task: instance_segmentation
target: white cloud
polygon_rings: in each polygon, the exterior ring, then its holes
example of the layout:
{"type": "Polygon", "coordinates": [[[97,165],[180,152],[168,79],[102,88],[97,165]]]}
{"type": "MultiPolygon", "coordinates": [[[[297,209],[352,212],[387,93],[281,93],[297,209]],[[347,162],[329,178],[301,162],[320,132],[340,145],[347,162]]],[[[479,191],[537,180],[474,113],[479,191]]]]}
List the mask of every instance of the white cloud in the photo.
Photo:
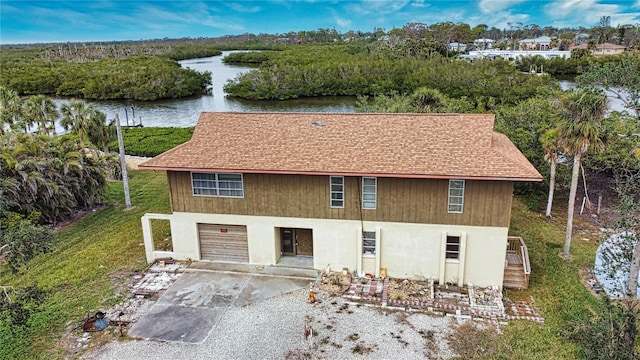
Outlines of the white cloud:
{"type": "Polygon", "coordinates": [[[349,28],[352,26],[352,22],[350,19],[346,19],[342,17],[336,15],[334,18],[339,28],[349,28]]]}
{"type": "MultiPolygon", "coordinates": [[[[589,27],[598,25],[602,16],[611,16],[611,26],[614,27],[621,24],[635,24],[640,22],[640,12],[630,12],[622,6],[618,4],[603,4],[598,0],[558,0],[544,6],[544,11],[547,17],[552,20],[552,25],[558,27],[569,27],[579,25],[589,27]]],[[[640,6],[640,0],[636,0],[635,7],[640,6]]]]}
{"type": "Polygon", "coordinates": [[[350,4],[344,7],[349,9],[353,12],[359,15],[378,14],[376,15],[392,14],[402,10],[406,6],[411,2],[408,0],[363,0],[359,3],[355,4],[350,4]]]}
{"type": "Polygon", "coordinates": [[[249,13],[253,13],[258,12],[262,9],[258,6],[246,6],[240,3],[229,2],[225,2],[224,4],[231,9],[238,12],[249,13]]]}
{"type": "Polygon", "coordinates": [[[413,7],[422,8],[430,6],[429,4],[425,4],[425,0],[414,0],[410,5],[413,7]]]}
{"type": "Polygon", "coordinates": [[[489,14],[499,12],[507,9],[522,2],[527,0],[481,0],[478,5],[479,9],[484,13],[489,14]]]}

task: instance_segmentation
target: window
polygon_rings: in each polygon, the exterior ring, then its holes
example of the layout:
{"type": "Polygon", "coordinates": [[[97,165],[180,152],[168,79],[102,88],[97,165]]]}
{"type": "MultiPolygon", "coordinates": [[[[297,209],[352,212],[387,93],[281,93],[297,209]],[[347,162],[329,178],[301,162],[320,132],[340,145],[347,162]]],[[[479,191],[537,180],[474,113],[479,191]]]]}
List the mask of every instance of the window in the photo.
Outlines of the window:
{"type": "Polygon", "coordinates": [[[464,194],[465,180],[449,180],[448,201],[448,213],[463,213],[464,198],[464,194]]]}
{"type": "Polygon", "coordinates": [[[376,251],[376,232],[374,231],[364,231],[363,234],[363,254],[366,255],[375,255],[376,251]]]}
{"type": "Polygon", "coordinates": [[[375,177],[362,177],[362,205],[363,209],[376,209],[376,202],[377,180],[375,177]]]}
{"type": "Polygon", "coordinates": [[[460,249],[460,237],[458,236],[447,236],[446,247],[446,259],[459,259],[460,249]]]}
{"type": "Polygon", "coordinates": [[[243,186],[243,181],[242,174],[230,173],[191,173],[192,181],[193,195],[200,196],[229,197],[244,197],[243,186]]]}
{"type": "Polygon", "coordinates": [[[333,208],[344,208],[344,177],[340,176],[330,176],[330,206],[333,208]]]}

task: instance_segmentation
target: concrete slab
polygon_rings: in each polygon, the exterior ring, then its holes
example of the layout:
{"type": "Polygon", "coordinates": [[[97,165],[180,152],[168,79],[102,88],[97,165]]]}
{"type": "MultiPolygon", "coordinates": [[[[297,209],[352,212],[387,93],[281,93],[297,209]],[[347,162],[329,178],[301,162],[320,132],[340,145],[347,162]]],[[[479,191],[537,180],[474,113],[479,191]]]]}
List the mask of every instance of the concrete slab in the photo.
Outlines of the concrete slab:
{"type": "Polygon", "coordinates": [[[225,307],[231,303],[247,278],[249,274],[225,273],[215,273],[203,271],[197,272],[186,272],[170,286],[162,296],[158,299],[157,303],[163,305],[172,305],[196,307],[208,307],[212,308],[220,306],[225,307]]]}
{"type": "Polygon", "coordinates": [[[243,306],[302,288],[307,288],[315,279],[317,271],[303,269],[268,267],[259,267],[243,264],[207,263],[194,263],[166,290],[146,314],[130,328],[129,335],[138,338],[177,342],[200,343],[206,340],[211,331],[229,308],[243,306]]]}
{"type": "Polygon", "coordinates": [[[194,343],[201,343],[205,341],[210,331],[220,318],[226,308],[222,307],[216,308],[203,308],[183,306],[162,305],[156,303],[152,307],[144,316],[129,329],[128,335],[132,337],[147,339],[153,339],[167,341],[194,343]]]}
{"type": "Polygon", "coordinates": [[[275,277],[267,276],[250,276],[234,301],[232,305],[239,306],[243,306],[258,301],[265,300],[272,297],[297,290],[298,289],[308,287],[310,282],[308,279],[275,277]]]}

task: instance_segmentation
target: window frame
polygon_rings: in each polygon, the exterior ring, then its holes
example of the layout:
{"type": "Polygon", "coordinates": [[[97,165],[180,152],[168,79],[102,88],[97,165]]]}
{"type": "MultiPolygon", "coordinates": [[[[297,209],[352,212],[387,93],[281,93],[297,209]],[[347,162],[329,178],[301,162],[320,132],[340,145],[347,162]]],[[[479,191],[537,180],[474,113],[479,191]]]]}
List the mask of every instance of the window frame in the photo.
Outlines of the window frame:
{"type": "Polygon", "coordinates": [[[461,236],[447,235],[445,245],[445,260],[460,260],[460,253],[462,238],[461,236]],[[450,246],[454,247],[455,245],[456,249],[450,250],[450,246]]]}
{"type": "Polygon", "coordinates": [[[242,173],[226,173],[204,172],[190,172],[191,177],[192,195],[194,196],[211,197],[234,198],[244,198],[244,179],[242,173]],[[207,182],[211,183],[213,186],[208,187],[202,186],[196,186],[196,181],[207,182]],[[194,178],[194,175],[207,175],[213,178],[194,178]],[[239,176],[239,180],[235,179],[229,179],[230,176],[239,176]],[[240,192],[240,195],[233,195],[232,192],[240,192]],[[233,184],[239,184],[239,187],[233,187],[233,184]],[[226,185],[225,187],[221,187],[221,183],[226,185]]]}
{"type": "Polygon", "coordinates": [[[448,213],[459,214],[463,214],[464,204],[465,180],[455,179],[450,179],[448,189],[448,202],[447,207],[448,213]],[[462,187],[453,187],[452,185],[456,183],[460,183],[462,187]],[[461,194],[452,194],[456,190],[460,190],[461,194]]]}
{"type": "Polygon", "coordinates": [[[376,257],[377,239],[377,231],[362,231],[362,255],[367,256],[376,257]],[[365,245],[366,242],[369,242],[369,245],[365,245]],[[373,243],[371,246],[371,240],[373,243]]]}
{"type": "Polygon", "coordinates": [[[344,208],[345,202],[345,183],[344,176],[330,176],[329,179],[330,204],[330,208],[344,208]],[[340,194],[342,198],[338,199],[334,199],[334,194],[340,194]],[[342,188],[339,190],[334,190],[333,187],[334,185],[338,186],[338,185],[342,188]],[[340,183],[334,183],[333,180],[336,179],[340,179],[340,183]],[[334,201],[341,203],[338,205],[334,205],[334,201]]]}
{"type": "Polygon", "coordinates": [[[369,210],[377,210],[377,177],[362,177],[362,196],[361,203],[362,209],[369,210]],[[373,195],[373,200],[365,200],[365,195],[373,195]],[[365,185],[365,180],[373,180],[373,185],[369,184],[370,185],[365,185]],[[373,192],[367,192],[366,189],[368,187],[373,187],[373,192]],[[373,206],[368,208],[365,204],[372,204],[373,206]]]}

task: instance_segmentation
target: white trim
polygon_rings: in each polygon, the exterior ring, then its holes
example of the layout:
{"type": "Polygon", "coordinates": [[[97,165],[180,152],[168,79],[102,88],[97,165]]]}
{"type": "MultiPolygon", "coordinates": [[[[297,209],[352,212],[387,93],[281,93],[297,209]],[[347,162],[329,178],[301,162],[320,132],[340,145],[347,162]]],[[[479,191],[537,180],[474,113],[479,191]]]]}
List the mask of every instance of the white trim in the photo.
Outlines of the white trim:
{"type": "MultiPolygon", "coordinates": [[[[377,207],[377,178],[375,177],[362,177],[362,196],[361,203],[362,209],[367,210],[375,210],[377,207]],[[372,179],[373,180],[373,192],[366,192],[365,189],[365,180],[370,180],[372,179]],[[365,200],[365,195],[373,195],[373,200],[365,200]],[[371,204],[372,202],[373,206],[374,207],[367,207],[366,208],[365,203],[371,204]]],[[[371,187],[372,185],[368,185],[366,186],[371,187]]]]}
{"type": "Polygon", "coordinates": [[[380,226],[376,226],[375,230],[376,234],[376,245],[375,262],[375,266],[374,273],[375,277],[380,277],[381,257],[381,228],[380,226]]]}
{"type": "Polygon", "coordinates": [[[344,208],[345,202],[345,183],[344,176],[330,176],[329,179],[330,207],[333,208],[344,208]],[[343,190],[337,191],[332,190],[333,184],[332,179],[337,178],[341,179],[341,184],[335,184],[336,185],[341,185],[342,189],[343,190]],[[333,196],[334,193],[338,193],[342,194],[342,200],[336,199],[336,201],[341,201],[342,205],[338,206],[333,204],[334,201],[333,196]]]}
{"type": "Polygon", "coordinates": [[[455,179],[450,179],[448,189],[448,200],[447,209],[448,213],[463,214],[464,204],[465,180],[455,179]],[[452,195],[452,190],[460,190],[461,188],[462,194],[460,195],[452,195]],[[461,183],[463,187],[451,187],[455,183],[461,183]],[[452,203],[451,199],[459,199],[461,203],[452,203]],[[453,206],[458,207],[459,205],[460,209],[452,210],[451,207],[453,206]]]}
{"type": "MultiPolygon", "coordinates": [[[[175,257],[174,251],[159,251],[155,250],[153,242],[153,230],[151,220],[168,220],[170,223],[170,230],[173,235],[174,231],[173,215],[168,214],[146,213],[141,219],[142,226],[143,240],[145,247],[145,255],[148,263],[153,263],[157,258],[175,257]]],[[[176,237],[172,235],[172,249],[175,249],[176,243],[176,237]]]]}
{"type": "Polygon", "coordinates": [[[458,280],[458,286],[462,287],[464,285],[465,275],[464,277],[465,271],[466,251],[467,237],[467,233],[461,230],[460,235],[459,255],[458,280]]]}
{"type": "Polygon", "coordinates": [[[357,259],[356,260],[356,267],[358,276],[362,273],[363,269],[363,257],[362,253],[363,237],[363,228],[361,227],[357,227],[356,248],[357,259]]]}

